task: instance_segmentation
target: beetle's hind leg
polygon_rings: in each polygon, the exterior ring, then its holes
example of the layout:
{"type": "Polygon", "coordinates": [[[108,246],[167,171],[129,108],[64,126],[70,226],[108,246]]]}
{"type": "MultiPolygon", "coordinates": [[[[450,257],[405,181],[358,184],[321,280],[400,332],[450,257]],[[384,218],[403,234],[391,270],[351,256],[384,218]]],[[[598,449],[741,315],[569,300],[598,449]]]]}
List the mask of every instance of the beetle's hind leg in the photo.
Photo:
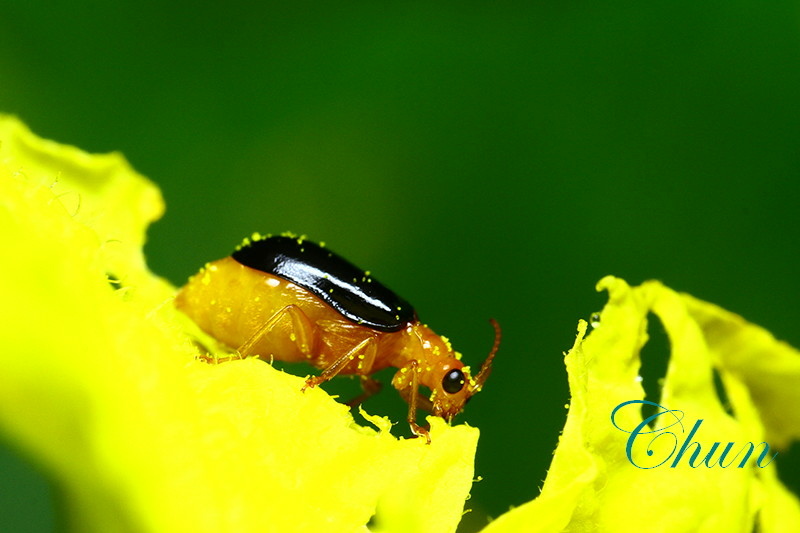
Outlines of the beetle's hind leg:
{"type": "Polygon", "coordinates": [[[367,375],[362,375],[359,377],[363,393],[347,402],[347,405],[351,407],[356,407],[372,396],[378,393],[382,388],[382,383],[367,375]]]}
{"type": "Polygon", "coordinates": [[[264,356],[266,354],[254,354],[254,350],[257,344],[274,330],[281,320],[290,319],[292,324],[290,338],[295,344],[300,352],[308,359],[312,358],[313,342],[313,326],[304,312],[297,305],[287,305],[276,312],[245,341],[238,349],[234,357],[240,359],[252,355],[264,356]]]}
{"type": "Polygon", "coordinates": [[[199,352],[195,357],[201,361],[210,364],[218,364],[234,360],[242,359],[238,352],[230,352],[230,348],[222,343],[212,338],[201,340],[197,339],[193,341],[199,352]],[[219,353],[225,353],[228,355],[216,355],[219,353]]]}
{"type": "Polygon", "coordinates": [[[370,371],[373,365],[377,351],[377,343],[373,337],[368,337],[362,341],[332,362],[330,365],[325,368],[319,376],[313,376],[307,379],[305,384],[302,388],[303,392],[307,388],[312,388],[331,379],[341,372],[349,363],[358,360],[357,367],[357,373],[363,375],[367,375],[370,371]]]}

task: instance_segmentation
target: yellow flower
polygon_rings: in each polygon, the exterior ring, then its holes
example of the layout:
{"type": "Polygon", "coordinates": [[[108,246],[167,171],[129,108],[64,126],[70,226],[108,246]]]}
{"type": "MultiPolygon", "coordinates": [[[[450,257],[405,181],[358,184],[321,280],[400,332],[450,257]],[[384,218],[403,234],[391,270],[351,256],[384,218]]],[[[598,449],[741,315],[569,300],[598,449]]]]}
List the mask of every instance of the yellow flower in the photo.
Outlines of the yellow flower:
{"type": "MultiPolygon", "coordinates": [[[[252,358],[213,366],[199,361],[194,339],[203,335],[171,305],[175,289],[148,270],[141,251],[147,225],[161,215],[164,206],[157,188],[135,172],[119,154],[97,156],[37,138],[14,118],[0,116],[0,235],[8,255],[0,264],[0,376],[0,429],[56,479],[65,493],[68,525],[76,531],[432,531],[454,531],[471,487],[478,429],[430,418],[433,444],[391,437],[389,420],[361,413],[376,429],[357,424],[347,408],[318,388],[301,394],[302,380],[252,358]]],[[[800,531],[800,503],[777,479],[772,453],[800,437],[800,354],[734,314],[652,282],[633,288],[610,276],[598,284],[611,296],[598,324],[589,335],[584,321],[566,363],[572,398],[564,429],[540,497],[498,518],[485,529],[491,533],[510,531],[800,531]],[[639,373],[639,351],[647,341],[647,316],[652,312],[662,320],[673,350],[660,399],[661,414],[644,426],[637,401],[644,397],[639,373]],[[753,455],[746,466],[705,458],[714,441],[737,444],[769,442],[770,456],[753,455]],[[694,439],[703,450],[696,458],[677,449],[696,419],[703,422],[694,439]],[[720,374],[731,409],[726,409],[715,391],[713,370],[720,374]]]]}
{"type": "Polygon", "coordinates": [[[800,531],[800,502],[778,481],[771,455],[760,463],[764,468],[755,465],[762,445],[743,469],[738,467],[750,443],[783,446],[800,434],[800,353],[774,338],[769,333],[713,305],[673,291],[654,281],[632,289],[622,280],[609,276],[600,281],[597,289],[609,291],[609,300],[595,329],[586,337],[587,324],[581,320],[575,345],[565,358],[572,397],[565,426],[539,498],[505,514],[484,530],[488,533],[504,531],[553,532],[558,531],[739,532],[777,532],[800,531]],[[637,404],[620,407],[612,424],[611,413],[622,403],[643,399],[639,353],[647,338],[647,316],[651,311],[662,321],[671,342],[671,356],[660,399],[654,401],[666,409],[683,411],[682,427],[670,413],[660,409],[661,415],[633,441],[630,459],[625,452],[631,433],[643,420],[637,404]],[[729,415],[715,391],[712,369],[718,370],[733,410],[729,415]],[[692,460],[697,447],[690,445],[681,458],[682,443],[697,419],[703,421],[693,439],[702,451],[692,460]],[[734,443],[728,456],[718,461],[727,443],[734,443]],[[715,455],[705,460],[715,441],[720,443],[715,455]]]}
{"type": "Polygon", "coordinates": [[[373,520],[375,529],[390,531],[454,531],[471,487],[478,430],[467,426],[449,427],[439,419],[431,420],[433,445],[391,437],[388,420],[366,416],[379,429],[357,426],[347,408],[318,388],[301,394],[303,379],[277,371],[261,361],[249,359],[214,366],[197,361],[197,350],[183,330],[191,328],[170,303],[175,290],[147,270],[141,251],[146,226],[164,211],[160,193],[117,154],[97,156],[36,138],[14,118],[0,117],[0,236],[8,255],[0,265],[1,343],[0,426],[24,451],[45,467],[64,489],[71,525],[75,531],[217,531],[356,531],[373,520]]]}

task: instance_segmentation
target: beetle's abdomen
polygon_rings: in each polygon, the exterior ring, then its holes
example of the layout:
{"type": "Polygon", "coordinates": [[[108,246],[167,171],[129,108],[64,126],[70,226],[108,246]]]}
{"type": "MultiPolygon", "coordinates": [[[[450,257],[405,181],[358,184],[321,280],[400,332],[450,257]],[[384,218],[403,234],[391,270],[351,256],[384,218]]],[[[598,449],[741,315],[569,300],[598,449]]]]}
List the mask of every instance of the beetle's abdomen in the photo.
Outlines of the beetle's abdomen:
{"type": "MultiPolygon", "coordinates": [[[[318,321],[346,321],[337,312],[303,288],[295,284],[247,267],[228,257],[209,264],[189,280],[176,297],[175,305],[207,333],[232,348],[237,350],[274,315],[288,306],[293,305],[301,309],[312,324],[318,321]]],[[[283,361],[304,360],[305,357],[291,340],[292,322],[287,316],[277,326],[275,334],[265,339],[265,346],[256,353],[266,356],[273,353],[283,361]]]]}
{"type": "Polygon", "coordinates": [[[399,331],[415,319],[415,312],[410,304],[365,272],[336,254],[310,241],[286,236],[280,236],[261,239],[246,243],[230,256],[241,264],[267,274],[289,281],[306,289],[350,321],[383,332],[399,331]]]}

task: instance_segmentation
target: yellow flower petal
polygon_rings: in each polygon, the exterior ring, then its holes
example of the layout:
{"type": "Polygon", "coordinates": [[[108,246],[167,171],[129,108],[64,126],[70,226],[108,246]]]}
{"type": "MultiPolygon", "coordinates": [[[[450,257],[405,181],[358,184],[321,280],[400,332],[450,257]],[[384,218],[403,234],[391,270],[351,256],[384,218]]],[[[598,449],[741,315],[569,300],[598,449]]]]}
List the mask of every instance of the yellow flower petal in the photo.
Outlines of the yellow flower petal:
{"type": "MultiPolygon", "coordinates": [[[[765,430],[755,404],[775,416],[774,426],[781,426],[777,404],[789,411],[788,405],[798,406],[797,353],[739,318],[690,297],[679,295],[654,281],[632,289],[621,279],[606,277],[597,286],[609,291],[609,302],[602,312],[600,325],[586,337],[587,324],[581,320],[577,341],[565,359],[572,398],[565,426],[540,497],[494,520],[484,531],[607,531],[722,532],[755,530],[772,532],[800,530],[800,503],[777,479],[775,465],[720,468],[716,461],[726,442],[737,443],[732,455],[748,442],[758,444],[765,440],[765,430]],[[620,404],[645,397],[638,375],[640,365],[639,352],[647,340],[647,316],[651,311],[662,321],[671,342],[671,356],[659,404],[684,413],[683,432],[666,415],[655,419],[655,428],[665,430],[633,441],[630,460],[625,452],[629,434],[614,427],[609,416],[620,404]],[[705,447],[691,467],[689,463],[694,446],[678,461],[681,443],[697,419],[703,419],[694,440],[705,447]],[[736,416],[727,414],[715,392],[712,368],[717,364],[736,416]],[[717,440],[721,450],[704,465],[703,459],[717,440]],[[755,394],[767,387],[778,387],[774,396],[755,394]],[[679,440],[672,440],[665,432],[669,428],[679,440]]],[[[615,424],[630,431],[642,422],[641,412],[635,404],[616,412],[615,424]]],[[[772,437],[797,433],[772,430],[772,437]]]]}
{"type": "Polygon", "coordinates": [[[471,485],[478,430],[465,426],[449,427],[437,418],[430,421],[433,444],[393,438],[379,419],[372,419],[381,429],[356,426],[348,409],[317,388],[301,394],[302,379],[278,371],[262,361],[247,359],[213,366],[197,361],[197,349],[183,330],[193,327],[172,307],[173,288],[148,272],[141,251],[147,225],[161,214],[163,206],[158,189],[132,170],[120,155],[96,156],[37,138],[15,119],[0,116],[0,238],[12,255],[0,263],[1,337],[0,429],[53,476],[64,490],[70,526],[77,531],[356,531],[373,520],[373,528],[389,531],[454,531],[471,485]]]}
{"type": "Polygon", "coordinates": [[[687,295],[682,295],[691,316],[702,328],[710,351],[715,360],[715,364],[734,375],[746,386],[765,426],[768,441],[784,449],[792,440],[800,439],[800,409],[787,407],[800,405],[800,352],[787,344],[776,340],[769,332],[755,325],[747,323],[742,317],[687,295]]]}
{"type": "MultiPolygon", "coordinates": [[[[252,358],[213,366],[198,362],[193,338],[207,339],[171,305],[174,288],[148,271],[141,250],[147,225],[163,213],[163,203],[156,187],[134,172],[119,154],[94,156],[35,137],[15,119],[0,116],[0,236],[11,257],[0,263],[0,336],[3,379],[0,388],[0,429],[52,474],[66,494],[69,527],[82,531],[276,531],[317,530],[440,531],[454,531],[471,485],[478,430],[431,419],[433,445],[391,437],[389,420],[361,413],[376,429],[356,425],[348,409],[317,388],[301,394],[302,380],[252,358]]],[[[584,321],[566,363],[572,396],[568,419],[539,498],[498,518],[486,531],[751,531],[755,527],[764,532],[800,530],[800,503],[778,480],[774,464],[741,468],[702,464],[704,453],[690,466],[690,453],[670,466],[677,447],[667,438],[643,439],[626,448],[629,434],[613,426],[610,415],[619,404],[642,399],[638,353],[647,340],[647,314],[659,316],[671,341],[672,353],[659,404],[684,413],[683,436],[695,419],[704,421],[695,440],[708,448],[710,442],[786,446],[800,434],[800,358],[797,351],[735,315],[652,282],[633,288],[610,276],[598,284],[610,294],[600,325],[588,335],[584,321]],[[723,406],[714,388],[713,370],[720,374],[733,415],[723,406]]],[[[617,410],[615,424],[629,431],[643,421],[637,405],[617,410]]],[[[655,420],[655,430],[671,424],[664,416],[655,420]]]]}

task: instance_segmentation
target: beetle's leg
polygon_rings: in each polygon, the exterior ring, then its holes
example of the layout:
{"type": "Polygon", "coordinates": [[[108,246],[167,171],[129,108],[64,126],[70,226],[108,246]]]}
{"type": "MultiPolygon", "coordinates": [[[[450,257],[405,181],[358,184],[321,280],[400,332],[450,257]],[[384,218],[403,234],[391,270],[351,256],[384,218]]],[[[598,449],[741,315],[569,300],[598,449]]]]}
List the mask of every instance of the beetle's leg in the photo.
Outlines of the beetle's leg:
{"type": "Polygon", "coordinates": [[[409,402],[409,408],[407,420],[413,433],[418,436],[426,438],[426,444],[431,444],[431,439],[428,430],[418,425],[416,421],[416,415],[417,403],[419,395],[419,372],[418,368],[419,364],[417,360],[412,360],[409,366],[412,373],[411,378],[411,386],[409,402]]]}
{"type": "MultiPolygon", "coordinates": [[[[305,384],[301,390],[318,385],[333,378],[349,363],[360,358],[359,366],[359,370],[361,370],[362,361],[374,361],[377,345],[373,337],[368,337],[331,363],[328,367],[325,368],[319,376],[313,376],[307,379],[305,384]]],[[[370,369],[365,367],[365,375],[370,369]]]]}
{"type": "Polygon", "coordinates": [[[293,332],[295,336],[295,342],[301,352],[307,359],[311,359],[313,355],[312,351],[314,343],[314,326],[306,314],[296,305],[290,305],[283,309],[291,315],[293,326],[293,332]]]}
{"type": "Polygon", "coordinates": [[[302,310],[297,305],[288,305],[274,313],[245,343],[238,348],[237,352],[238,358],[243,358],[249,355],[256,344],[273,330],[280,320],[288,315],[292,322],[292,340],[297,346],[301,353],[308,358],[311,358],[313,331],[313,326],[308,318],[302,310]]]}
{"type": "Polygon", "coordinates": [[[407,420],[413,433],[417,436],[424,436],[429,445],[431,441],[429,433],[426,429],[418,425],[416,421],[416,413],[418,406],[425,409],[430,410],[432,406],[430,400],[419,393],[419,362],[416,360],[411,360],[402,367],[395,375],[392,381],[393,385],[407,402],[409,406],[407,420]]]}
{"type": "Polygon", "coordinates": [[[196,358],[206,363],[211,364],[217,364],[234,360],[240,359],[239,355],[235,353],[227,356],[220,357],[209,353],[210,354],[200,354],[196,356],[196,358]]]}
{"type": "Polygon", "coordinates": [[[219,357],[213,355],[199,356],[204,362],[216,364],[233,360],[242,359],[252,354],[253,347],[273,330],[279,322],[287,316],[292,320],[292,340],[297,346],[301,353],[310,359],[312,355],[313,326],[303,311],[297,305],[287,305],[276,312],[262,325],[231,355],[219,357]]]}
{"type": "Polygon", "coordinates": [[[209,364],[217,364],[235,360],[241,359],[238,353],[234,353],[224,356],[217,356],[214,352],[223,351],[227,351],[227,347],[226,347],[220,343],[213,349],[203,344],[199,341],[195,340],[194,343],[200,352],[196,357],[198,359],[209,364]]]}
{"type": "Polygon", "coordinates": [[[351,407],[356,407],[372,396],[378,393],[382,387],[382,383],[367,375],[361,375],[360,380],[363,393],[346,403],[351,407]]]}

